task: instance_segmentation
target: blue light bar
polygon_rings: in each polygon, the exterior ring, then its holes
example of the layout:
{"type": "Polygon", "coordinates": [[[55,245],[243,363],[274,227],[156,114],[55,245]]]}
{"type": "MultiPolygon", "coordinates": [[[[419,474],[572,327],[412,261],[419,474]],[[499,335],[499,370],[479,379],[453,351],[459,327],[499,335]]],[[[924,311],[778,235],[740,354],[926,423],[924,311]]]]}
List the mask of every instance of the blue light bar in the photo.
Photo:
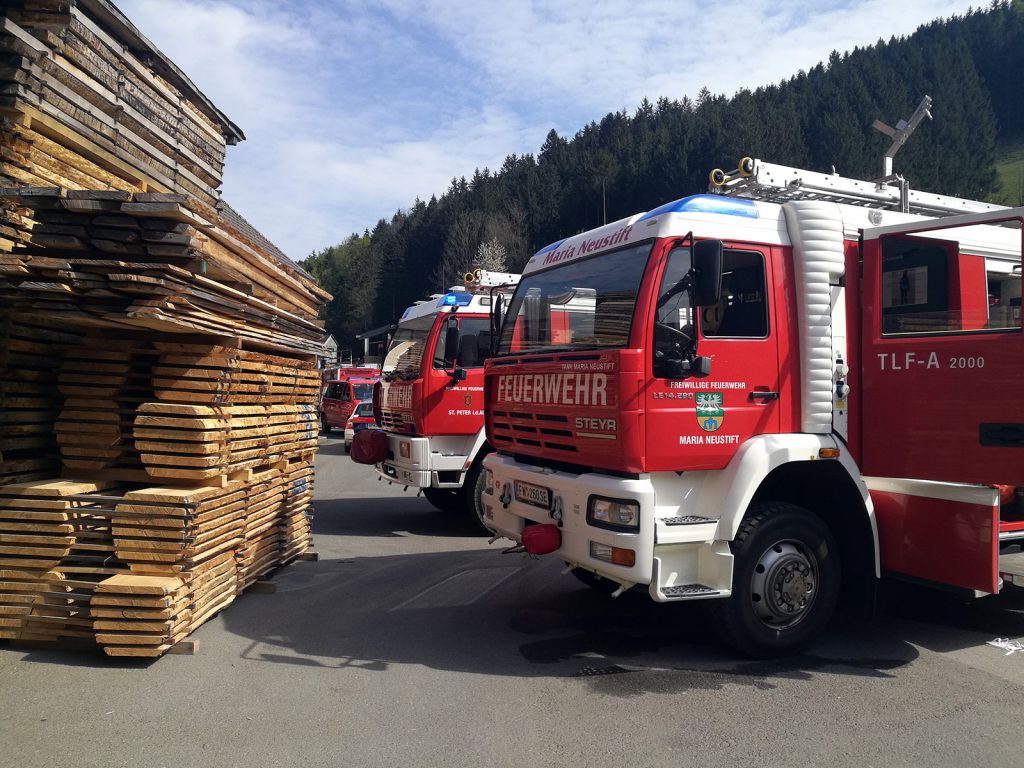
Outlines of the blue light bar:
{"type": "Polygon", "coordinates": [[[458,292],[451,292],[444,295],[438,302],[437,307],[448,306],[468,306],[472,301],[473,295],[467,291],[462,291],[458,292]]]}
{"type": "Polygon", "coordinates": [[[755,218],[759,217],[755,202],[751,200],[708,194],[703,194],[684,198],[668,203],[648,212],[641,217],[638,222],[668,213],[710,213],[755,218]]]}

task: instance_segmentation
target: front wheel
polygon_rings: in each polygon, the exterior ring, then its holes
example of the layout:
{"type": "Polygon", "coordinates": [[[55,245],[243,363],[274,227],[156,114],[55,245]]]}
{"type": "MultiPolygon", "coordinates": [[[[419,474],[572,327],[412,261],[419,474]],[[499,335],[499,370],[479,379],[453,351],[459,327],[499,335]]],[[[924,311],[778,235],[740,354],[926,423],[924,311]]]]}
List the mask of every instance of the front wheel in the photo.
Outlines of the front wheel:
{"type": "Polygon", "coordinates": [[[462,506],[462,497],[459,491],[444,489],[440,489],[431,487],[423,489],[423,494],[429,503],[437,509],[443,512],[456,512],[460,510],[462,506]]]}
{"type": "Polygon", "coordinates": [[[486,524],[482,497],[484,490],[486,478],[481,461],[476,461],[467,474],[463,486],[463,502],[470,519],[476,526],[480,533],[493,534],[493,530],[486,524]]]}
{"type": "Polygon", "coordinates": [[[821,520],[805,509],[788,503],[759,502],[750,509],[731,545],[735,561],[732,596],[711,606],[715,621],[723,638],[750,656],[762,658],[792,654],[802,649],[819,633],[833,614],[839,594],[840,570],[838,550],[831,532],[821,520]]]}

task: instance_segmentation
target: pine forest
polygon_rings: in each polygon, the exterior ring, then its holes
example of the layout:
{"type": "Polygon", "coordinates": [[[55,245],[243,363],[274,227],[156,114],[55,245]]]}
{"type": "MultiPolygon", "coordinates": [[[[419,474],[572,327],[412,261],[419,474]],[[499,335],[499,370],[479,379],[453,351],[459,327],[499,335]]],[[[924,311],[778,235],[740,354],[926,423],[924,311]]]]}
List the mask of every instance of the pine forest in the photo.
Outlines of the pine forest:
{"type": "Polygon", "coordinates": [[[314,254],[301,263],[334,298],[324,310],[327,327],[342,347],[362,348],[355,335],[396,321],[406,306],[460,281],[467,268],[503,266],[517,272],[537,249],[553,241],[707,189],[708,172],[715,167],[732,168],[742,156],[865,179],[878,177],[889,140],[871,126],[877,118],[890,124],[909,116],[925,94],[934,98],[933,120],[924,122],[897,157],[895,169],[916,189],[1021,206],[1020,184],[1001,182],[997,167],[1006,155],[1017,156],[1024,145],[1024,111],[1020,75],[1024,70],[1024,0],[998,0],[985,9],[923,25],[913,34],[842,53],[833,51],[828,60],[777,84],[738,92],[729,97],[704,88],[694,97],[661,94],[654,103],[645,99],[633,113],[612,112],[568,137],[551,130],[536,154],[508,155],[499,169],[478,169],[470,179],[454,178],[445,192],[379,221],[373,228],[314,254]]]}

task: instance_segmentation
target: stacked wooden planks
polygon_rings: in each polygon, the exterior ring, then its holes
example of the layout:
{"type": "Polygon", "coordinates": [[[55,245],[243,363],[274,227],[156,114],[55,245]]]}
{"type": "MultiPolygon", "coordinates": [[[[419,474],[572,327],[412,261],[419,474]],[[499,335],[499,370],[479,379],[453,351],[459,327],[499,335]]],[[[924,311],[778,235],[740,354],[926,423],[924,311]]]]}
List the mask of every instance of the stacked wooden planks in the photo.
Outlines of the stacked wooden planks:
{"type": "Polygon", "coordinates": [[[109,484],[51,480],[0,486],[0,638],[31,640],[55,640],[65,638],[93,639],[89,610],[90,601],[98,581],[125,569],[113,560],[113,540],[110,518],[105,514],[102,502],[92,497],[108,488],[109,484]]]}
{"type": "Polygon", "coordinates": [[[280,563],[288,563],[311,546],[312,540],[311,534],[313,474],[312,458],[307,456],[288,461],[283,471],[285,479],[285,496],[283,501],[280,526],[282,531],[282,549],[280,563]]]}
{"type": "Polygon", "coordinates": [[[62,399],[57,387],[57,374],[65,345],[77,344],[81,338],[76,334],[45,327],[21,314],[0,312],[0,483],[52,477],[59,467],[59,455],[53,426],[62,404],[62,399]]]}
{"type": "Polygon", "coordinates": [[[239,591],[309,548],[313,453],[316,445],[319,380],[314,363],[324,335],[319,313],[330,296],[218,197],[226,144],[242,139],[241,132],[107,0],[8,0],[0,21],[0,637],[39,640],[75,639],[98,643],[111,655],[158,656],[228,604],[239,591]]]}
{"type": "Polygon", "coordinates": [[[0,172],[17,184],[95,189],[179,191],[210,207],[215,205],[223,171],[226,144],[242,138],[241,132],[201,95],[181,73],[154,48],[148,52],[153,58],[147,67],[135,52],[148,48],[148,42],[107,3],[45,1],[15,2],[5,12],[0,50],[5,55],[0,70],[0,106],[21,118],[0,123],[5,152],[0,172]]]}
{"type": "Polygon", "coordinates": [[[152,397],[151,374],[153,356],[126,346],[116,349],[88,340],[81,345],[67,349],[64,353],[58,375],[58,389],[64,397],[63,407],[54,426],[64,468],[71,476],[86,471],[112,468],[131,469],[141,473],[141,464],[131,439],[131,427],[137,407],[152,397]]]}
{"type": "Polygon", "coordinates": [[[102,328],[155,330],[171,333],[204,333],[245,340],[287,353],[317,354],[324,328],[316,318],[326,294],[293,266],[255,250],[251,241],[188,210],[189,201],[182,195],[153,193],[129,195],[125,193],[66,190],[58,188],[0,188],[0,201],[19,212],[28,229],[12,254],[18,260],[7,273],[0,273],[0,295],[31,297],[36,315],[102,328]]]}
{"type": "Polygon", "coordinates": [[[99,584],[91,602],[92,615],[97,638],[109,655],[124,656],[158,656],[190,633],[193,611],[189,592],[181,578],[162,576],[144,576],[129,574],[110,577],[99,584]]]}

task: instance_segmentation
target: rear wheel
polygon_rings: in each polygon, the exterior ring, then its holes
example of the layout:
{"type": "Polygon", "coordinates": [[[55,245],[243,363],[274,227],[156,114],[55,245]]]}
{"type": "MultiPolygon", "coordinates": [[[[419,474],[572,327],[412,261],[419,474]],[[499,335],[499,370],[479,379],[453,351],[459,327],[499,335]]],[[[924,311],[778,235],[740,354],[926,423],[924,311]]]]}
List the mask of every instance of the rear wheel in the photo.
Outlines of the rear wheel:
{"type": "Polygon", "coordinates": [[[461,510],[463,501],[460,489],[454,490],[431,488],[423,488],[423,493],[428,502],[437,509],[444,512],[457,512],[461,510]]]}
{"type": "Polygon", "coordinates": [[[765,658],[795,653],[808,644],[826,624],[834,612],[839,592],[840,570],[837,547],[830,531],[821,520],[805,509],[788,503],[762,502],[754,505],[743,522],[731,546],[735,561],[732,596],[711,606],[714,619],[723,638],[750,656],[765,658]]]}

